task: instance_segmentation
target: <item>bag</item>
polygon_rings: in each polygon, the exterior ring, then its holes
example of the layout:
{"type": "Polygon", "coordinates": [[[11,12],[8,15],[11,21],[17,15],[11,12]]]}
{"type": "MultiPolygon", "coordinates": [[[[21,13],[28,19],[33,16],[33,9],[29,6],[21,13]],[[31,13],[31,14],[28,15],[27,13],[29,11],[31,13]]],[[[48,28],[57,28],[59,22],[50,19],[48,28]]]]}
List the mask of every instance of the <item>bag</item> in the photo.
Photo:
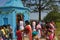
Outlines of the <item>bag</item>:
{"type": "Polygon", "coordinates": [[[32,36],[35,36],[39,33],[37,31],[33,31],[32,34],[32,36]]]}

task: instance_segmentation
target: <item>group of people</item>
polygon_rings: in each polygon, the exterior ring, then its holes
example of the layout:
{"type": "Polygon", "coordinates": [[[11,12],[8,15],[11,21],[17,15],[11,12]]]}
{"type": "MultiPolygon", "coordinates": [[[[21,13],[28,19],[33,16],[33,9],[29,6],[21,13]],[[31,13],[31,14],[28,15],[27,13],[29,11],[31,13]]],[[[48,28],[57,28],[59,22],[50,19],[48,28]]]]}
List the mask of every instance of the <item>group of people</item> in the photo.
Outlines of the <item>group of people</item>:
{"type": "Polygon", "coordinates": [[[43,21],[41,22],[32,21],[32,23],[27,20],[28,21],[25,21],[25,26],[23,21],[21,21],[19,23],[19,27],[18,27],[16,32],[17,40],[23,40],[21,39],[25,36],[23,35],[27,35],[29,39],[30,40],[40,40],[41,37],[45,37],[46,39],[47,40],[54,40],[55,36],[55,31],[56,29],[54,21],[46,22],[43,21]]]}
{"type": "Polygon", "coordinates": [[[10,24],[6,25],[4,25],[0,26],[0,40],[10,40],[11,39],[12,40],[12,27],[11,29],[10,24]]]}
{"type": "MultiPolygon", "coordinates": [[[[16,32],[17,40],[23,40],[24,39],[24,35],[26,35],[27,36],[29,40],[40,40],[41,37],[43,37],[47,40],[54,40],[55,36],[55,32],[56,28],[54,21],[46,22],[43,21],[39,22],[34,21],[30,22],[27,20],[28,21],[23,22],[25,21],[19,21],[19,26],[17,28],[16,32]]],[[[11,40],[9,39],[13,40],[13,35],[12,37],[13,34],[12,29],[9,23],[8,25],[4,25],[0,26],[0,40],[11,40]]]]}

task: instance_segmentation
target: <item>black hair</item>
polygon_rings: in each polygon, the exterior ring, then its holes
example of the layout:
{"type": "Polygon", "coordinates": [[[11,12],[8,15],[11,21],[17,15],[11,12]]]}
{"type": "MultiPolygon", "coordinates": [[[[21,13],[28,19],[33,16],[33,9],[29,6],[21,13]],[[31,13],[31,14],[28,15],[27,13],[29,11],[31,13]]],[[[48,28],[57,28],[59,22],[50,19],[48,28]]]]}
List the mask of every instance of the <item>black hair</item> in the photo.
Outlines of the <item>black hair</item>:
{"type": "Polygon", "coordinates": [[[3,27],[6,27],[6,25],[3,25],[3,27]]]}
{"type": "Polygon", "coordinates": [[[17,27],[17,31],[21,28],[17,27]]]}
{"type": "Polygon", "coordinates": [[[49,21],[47,21],[46,24],[51,22],[49,21]]]}
{"type": "Polygon", "coordinates": [[[28,20],[25,21],[26,25],[29,25],[30,24],[28,20]]]}
{"type": "Polygon", "coordinates": [[[1,26],[2,30],[4,27],[5,26],[1,26]]]}
{"type": "Polygon", "coordinates": [[[40,22],[39,20],[37,23],[37,26],[40,22]]]}
{"type": "Polygon", "coordinates": [[[9,26],[10,26],[10,24],[6,25],[9,26]]]}

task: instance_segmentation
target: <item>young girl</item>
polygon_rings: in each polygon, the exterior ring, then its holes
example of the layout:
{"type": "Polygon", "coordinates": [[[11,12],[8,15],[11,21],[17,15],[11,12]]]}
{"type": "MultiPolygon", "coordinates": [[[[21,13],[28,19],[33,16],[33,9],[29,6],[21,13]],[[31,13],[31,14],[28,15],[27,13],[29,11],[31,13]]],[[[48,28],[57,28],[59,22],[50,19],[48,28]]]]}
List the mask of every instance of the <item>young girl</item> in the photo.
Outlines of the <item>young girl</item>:
{"type": "Polygon", "coordinates": [[[21,29],[20,31],[18,27],[16,34],[17,36],[17,40],[22,40],[22,36],[21,33],[22,35],[21,31],[21,29]]]}
{"type": "Polygon", "coordinates": [[[0,40],[3,40],[2,35],[3,37],[3,32],[1,30],[1,26],[0,28],[0,40]]]}
{"type": "Polygon", "coordinates": [[[32,23],[32,30],[35,31],[36,31],[36,22],[34,20],[32,23]]]}
{"type": "Polygon", "coordinates": [[[40,40],[41,37],[41,26],[39,22],[37,26],[38,36],[40,40]]]}
{"type": "Polygon", "coordinates": [[[3,39],[4,40],[6,40],[6,37],[5,26],[2,26],[1,32],[2,30],[3,33],[3,37],[2,35],[3,39]]]}
{"type": "Polygon", "coordinates": [[[33,30],[32,34],[33,40],[38,40],[38,34],[37,36],[38,32],[36,30],[36,22],[34,20],[32,23],[32,30],[33,30]]]}
{"type": "Polygon", "coordinates": [[[50,40],[54,40],[54,29],[53,31],[52,27],[50,27],[48,33],[49,31],[48,39],[50,40]]]}
{"type": "Polygon", "coordinates": [[[54,39],[54,35],[53,31],[50,31],[49,40],[53,40],[54,39]]]}
{"type": "Polygon", "coordinates": [[[55,24],[52,22],[50,22],[51,29],[49,30],[52,30],[54,34],[54,38],[55,36],[55,29],[56,31],[55,24]]]}

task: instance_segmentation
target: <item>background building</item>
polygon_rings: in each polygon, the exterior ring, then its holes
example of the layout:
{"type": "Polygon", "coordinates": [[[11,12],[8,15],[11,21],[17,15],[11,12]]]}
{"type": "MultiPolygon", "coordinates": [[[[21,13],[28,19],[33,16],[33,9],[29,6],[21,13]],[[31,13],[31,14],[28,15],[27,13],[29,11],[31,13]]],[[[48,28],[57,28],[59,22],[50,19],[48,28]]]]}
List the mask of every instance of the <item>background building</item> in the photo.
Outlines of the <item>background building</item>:
{"type": "Polygon", "coordinates": [[[20,20],[27,21],[25,20],[30,20],[29,15],[29,9],[23,6],[22,2],[20,1],[22,0],[0,0],[0,27],[2,25],[6,25],[10,24],[12,29],[13,29],[13,36],[15,39],[16,35],[15,37],[16,28],[17,26],[15,25],[19,25],[18,24],[20,20]]]}

